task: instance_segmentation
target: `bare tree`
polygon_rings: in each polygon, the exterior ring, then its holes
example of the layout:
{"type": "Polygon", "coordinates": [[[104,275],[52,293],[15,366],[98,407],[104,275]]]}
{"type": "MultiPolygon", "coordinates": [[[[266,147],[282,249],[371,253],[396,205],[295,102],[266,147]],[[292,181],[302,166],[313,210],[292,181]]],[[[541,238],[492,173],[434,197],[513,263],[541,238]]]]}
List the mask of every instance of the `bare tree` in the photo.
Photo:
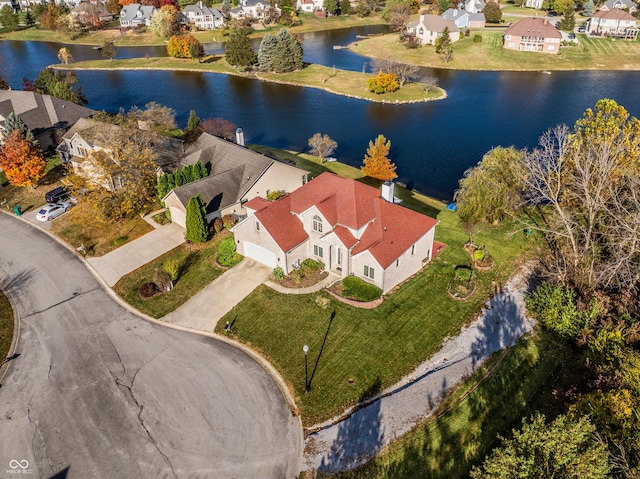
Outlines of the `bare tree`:
{"type": "Polygon", "coordinates": [[[561,281],[583,289],[638,290],[640,278],[640,169],[640,121],[629,117],[627,111],[612,100],[599,100],[594,110],[588,109],[583,118],[577,121],[574,131],[563,125],[546,132],[541,138],[539,147],[524,155],[521,175],[527,202],[537,206],[541,214],[541,220],[529,226],[544,232],[551,252],[549,268],[561,281]]]}
{"type": "Polygon", "coordinates": [[[400,88],[407,82],[417,79],[416,75],[419,70],[419,66],[396,62],[392,60],[382,59],[375,59],[371,62],[373,73],[377,73],[381,71],[384,73],[393,73],[397,75],[400,88]]]}
{"type": "Polygon", "coordinates": [[[438,79],[432,76],[428,75],[421,78],[420,82],[423,88],[427,94],[437,90],[439,88],[438,85],[438,79]]]}
{"type": "Polygon", "coordinates": [[[409,4],[404,2],[393,5],[389,11],[388,17],[388,21],[393,31],[399,32],[404,30],[407,24],[411,14],[411,8],[409,4]]]}
{"type": "Polygon", "coordinates": [[[236,125],[222,118],[214,118],[202,121],[200,126],[203,131],[212,135],[224,138],[232,142],[235,139],[236,125]]]}
{"type": "Polygon", "coordinates": [[[319,157],[323,161],[336,150],[338,146],[337,142],[331,139],[327,134],[316,133],[308,140],[308,144],[310,148],[311,154],[319,157]]]}

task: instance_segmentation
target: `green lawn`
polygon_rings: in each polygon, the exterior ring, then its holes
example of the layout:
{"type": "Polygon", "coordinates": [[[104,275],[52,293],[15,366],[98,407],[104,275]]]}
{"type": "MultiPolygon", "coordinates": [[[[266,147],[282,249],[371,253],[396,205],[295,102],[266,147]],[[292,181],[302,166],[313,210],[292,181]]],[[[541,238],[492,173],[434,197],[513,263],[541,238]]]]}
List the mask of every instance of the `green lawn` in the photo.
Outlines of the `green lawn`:
{"type": "Polygon", "coordinates": [[[448,63],[443,62],[433,46],[427,45],[413,50],[407,49],[399,42],[397,33],[361,40],[351,47],[355,52],[367,56],[393,59],[422,66],[468,70],[519,70],[528,71],[553,70],[640,70],[640,43],[636,41],[629,41],[589,38],[581,34],[577,35],[581,45],[569,47],[562,47],[560,54],[556,55],[508,50],[502,47],[503,31],[485,30],[471,31],[471,35],[453,44],[453,59],[448,63]],[[474,43],[473,38],[477,34],[482,36],[482,43],[474,43]]]}
{"type": "MultiPolygon", "coordinates": [[[[436,217],[440,222],[436,230],[436,240],[448,245],[431,264],[387,298],[381,306],[373,310],[361,310],[336,301],[324,292],[308,295],[282,295],[265,286],[258,288],[218,322],[217,332],[223,333],[222,328],[226,321],[233,323],[234,337],[259,351],[278,369],[293,392],[305,426],[309,426],[338,414],[376,387],[384,388],[393,384],[440,348],[445,337],[458,333],[461,326],[472,318],[489,296],[493,281],[503,283],[514,270],[527,242],[522,233],[511,236],[513,225],[487,229],[474,235],[474,242],[485,245],[496,261],[496,267],[491,271],[478,274],[480,284],[478,292],[467,301],[456,301],[448,296],[446,288],[453,275],[455,265],[470,265],[470,256],[461,248],[468,238],[456,214],[447,210],[443,204],[397,186],[396,195],[404,199],[405,205],[436,217]],[[309,344],[310,375],[315,368],[311,393],[304,395],[304,359],[302,349],[303,344],[309,344]]],[[[340,168],[349,172],[350,177],[362,177],[358,169],[334,163],[319,164],[306,155],[288,154],[298,159],[298,167],[310,169],[315,176],[324,168],[340,168]]]]}
{"type": "Polygon", "coordinates": [[[506,354],[496,353],[489,362],[452,393],[433,416],[387,448],[379,456],[358,469],[334,476],[338,479],[421,479],[461,479],[469,477],[469,471],[475,465],[479,465],[492,448],[500,444],[496,435],[509,436],[512,429],[521,428],[521,418],[531,416],[537,409],[551,418],[561,412],[561,394],[555,394],[565,386],[567,379],[576,366],[570,350],[564,344],[554,340],[545,333],[539,333],[521,341],[506,354]],[[487,377],[487,371],[493,370],[492,374],[487,377]]]}
{"type": "Polygon", "coordinates": [[[373,75],[343,70],[337,70],[329,67],[318,65],[309,65],[301,70],[289,73],[249,73],[231,66],[220,56],[206,56],[201,63],[194,60],[164,57],[105,60],[93,60],[74,63],[67,65],[58,64],[54,67],[67,70],[74,69],[98,69],[115,70],[120,69],[143,70],[176,70],[199,71],[228,74],[252,78],[257,78],[273,82],[323,89],[333,93],[357,97],[375,101],[380,101],[398,103],[432,100],[444,97],[444,91],[440,89],[427,94],[417,83],[408,83],[396,92],[377,95],[369,91],[367,87],[367,81],[373,75]]]}
{"type": "Polygon", "coordinates": [[[142,312],[155,318],[160,318],[178,308],[224,272],[214,261],[218,251],[218,245],[229,233],[225,232],[216,236],[203,245],[193,245],[183,244],[161,256],[155,260],[122,277],[114,287],[114,291],[130,304],[142,312]],[[142,283],[152,282],[155,270],[161,268],[164,262],[170,259],[178,261],[183,270],[182,274],[171,291],[145,300],[141,299],[138,294],[138,289],[142,283]]]}
{"type": "Polygon", "coordinates": [[[3,361],[7,357],[13,336],[14,328],[14,320],[12,307],[5,295],[0,290],[0,357],[3,361]]]}

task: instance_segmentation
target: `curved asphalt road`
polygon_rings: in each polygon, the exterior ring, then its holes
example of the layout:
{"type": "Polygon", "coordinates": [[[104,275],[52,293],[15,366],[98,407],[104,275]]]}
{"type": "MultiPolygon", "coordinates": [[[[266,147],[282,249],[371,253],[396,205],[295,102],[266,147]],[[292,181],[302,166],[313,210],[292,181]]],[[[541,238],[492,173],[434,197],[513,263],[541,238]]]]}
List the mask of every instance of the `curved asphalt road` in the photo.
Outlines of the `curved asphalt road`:
{"type": "Polygon", "coordinates": [[[295,477],[299,470],[302,453],[302,432],[297,418],[292,417],[275,382],[254,360],[235,348],[215,340],[170,329],[146,321],[128,312],[109,296],[76,256],[34,227],[0,213],[0,284],[14,300],[20,319],[19,343],[0,388],[0,476],[42,477],[95,478],[274,478],[295,477]]]}

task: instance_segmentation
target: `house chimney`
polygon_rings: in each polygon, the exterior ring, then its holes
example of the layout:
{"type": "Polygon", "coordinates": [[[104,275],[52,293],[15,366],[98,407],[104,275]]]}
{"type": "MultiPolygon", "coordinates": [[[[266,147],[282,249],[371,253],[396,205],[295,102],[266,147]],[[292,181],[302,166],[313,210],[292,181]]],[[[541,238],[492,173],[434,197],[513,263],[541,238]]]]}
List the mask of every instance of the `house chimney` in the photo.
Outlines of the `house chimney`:
{"type": "Polygon", "coordinates": [[[382,198],[388,202],[393,203],[394,203],[394,183],[391,181],[387,181],[383,183],[382,188],[382,198]]]}
{"type": "Polygon", "coordinates": [[[237,128],[236,131],[236,143],[241,146],[244,146],[245,144],[244,134],[242,128],[237,128]]]}

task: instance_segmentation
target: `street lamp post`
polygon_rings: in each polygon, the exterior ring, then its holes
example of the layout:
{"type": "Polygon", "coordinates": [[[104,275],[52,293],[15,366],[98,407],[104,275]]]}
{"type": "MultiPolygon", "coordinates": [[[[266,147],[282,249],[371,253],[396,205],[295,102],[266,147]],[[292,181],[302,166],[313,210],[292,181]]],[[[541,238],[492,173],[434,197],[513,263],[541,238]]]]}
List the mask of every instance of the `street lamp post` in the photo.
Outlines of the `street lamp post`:
{"type": "Polygon", "coordinates": [[[306,395],[309,391],[308,376],[308,361],[307,354],[309,350],[309,346],[305,344],[303,347],[303,349],[305,360],[305,387],[304,392],[306,395]]]}

